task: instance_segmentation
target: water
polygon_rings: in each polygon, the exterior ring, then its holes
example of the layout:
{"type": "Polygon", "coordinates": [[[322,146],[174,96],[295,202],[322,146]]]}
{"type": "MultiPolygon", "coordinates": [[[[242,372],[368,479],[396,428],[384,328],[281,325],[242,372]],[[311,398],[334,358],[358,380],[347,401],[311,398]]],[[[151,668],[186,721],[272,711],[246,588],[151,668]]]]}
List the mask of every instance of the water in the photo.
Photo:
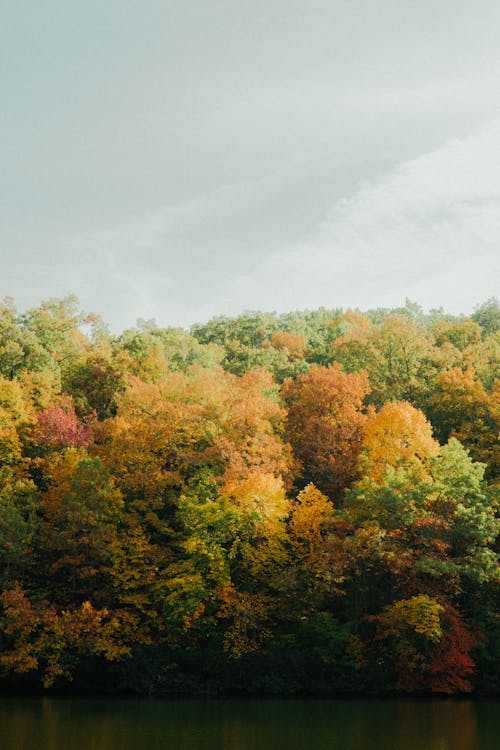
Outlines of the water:
{"type": "Polygon", "coordinates": [[[305,700],[191,701],[153,700],[27,699],[2,698],[0,702],[0,750],[493,750],[500,747],[500,707],[496,702],[452,701],[305,700]]]}

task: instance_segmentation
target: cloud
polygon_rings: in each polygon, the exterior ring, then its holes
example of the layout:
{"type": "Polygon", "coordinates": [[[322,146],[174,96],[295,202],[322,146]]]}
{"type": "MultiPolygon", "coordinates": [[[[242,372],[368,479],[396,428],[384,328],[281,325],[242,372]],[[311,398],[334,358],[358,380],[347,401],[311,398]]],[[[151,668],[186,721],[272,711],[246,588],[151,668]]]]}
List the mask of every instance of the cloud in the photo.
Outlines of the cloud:
{"type": "Polygon", "coordinates": [[[396,166],[370,182],[358,183],[359,169],[339,171],[336,161],[305,154],[261,178],[228,185],[185,201],[134,216],[112,228],[61,238],[51,252],[51,263],[39,273],[40,287],[57,296],[75,290],[85,307],[101,313],[117,331],[140,317],[154,317],[163,325],[187,325],[221,313],[234,314],[246,309],[282,310],[320,306],[369,307],[401,304],[407,296],[428,307],[443,306],[453,312],[466,311],[498,291],[500,219],[500,119],[495,119],[469,137],[450,141],[438,149],[396,166]],[[57,278],[51,279],[49,265],[57,265],[57,278]],[[341,197],[347,185],[351,193],[341,197]]]}
{"type": "Polygon", "coordinates": [[[248,300],[257,288],[260,305],[282,308],[325,305],[346,305],[365,307],[384,304],[400,304],[407,295],[427,305],[444,306],[454,311],[469,310],[474,304],[497,292],[500,279],[499,253],[500,231],[500,119],[495,119],[468,138],[451,140],[440,148],[401,165],[377,181],[361,185],[351,196],[335,202],[320,224],[300,246],[276,253],[252,274],[239,279],[235,292],[240,300],[248,300]]]}

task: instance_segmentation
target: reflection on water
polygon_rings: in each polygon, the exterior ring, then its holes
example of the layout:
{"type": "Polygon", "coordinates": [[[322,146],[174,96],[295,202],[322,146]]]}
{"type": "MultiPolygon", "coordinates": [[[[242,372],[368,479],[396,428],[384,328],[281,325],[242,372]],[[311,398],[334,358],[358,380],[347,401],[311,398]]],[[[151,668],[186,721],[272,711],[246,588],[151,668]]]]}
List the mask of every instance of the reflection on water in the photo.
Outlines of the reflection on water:
{"type": "Polygon", "coordinates": [[[500,713],[496,702],[451,701],[307,700],[196,701],[52,699],[0,699],[0,750],[492,750],[500,745],[500,713]]]}

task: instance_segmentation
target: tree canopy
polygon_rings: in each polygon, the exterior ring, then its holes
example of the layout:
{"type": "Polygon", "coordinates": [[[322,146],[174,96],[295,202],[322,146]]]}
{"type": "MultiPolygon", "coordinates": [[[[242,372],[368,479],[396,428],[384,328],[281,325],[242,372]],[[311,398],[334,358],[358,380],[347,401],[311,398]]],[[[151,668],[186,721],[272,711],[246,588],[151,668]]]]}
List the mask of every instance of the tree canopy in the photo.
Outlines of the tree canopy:
{"type": "Polygon", "coordinates": [[[145,321],[115,336],[96,315],[84,313],[71,295],[20,313],[9,298],[0,305],[0,685],[30,688],[38,684],[155,693],[313,693],[406,691],[440,693],[500,691],[499,449],[499,304],[489,299],[469,317],[446,315],[441,309],[426,314],[414,302],[396,310],[318,310],[283,314],[250,312],[234,317],[219,317],[188,331],[145,321]]]}

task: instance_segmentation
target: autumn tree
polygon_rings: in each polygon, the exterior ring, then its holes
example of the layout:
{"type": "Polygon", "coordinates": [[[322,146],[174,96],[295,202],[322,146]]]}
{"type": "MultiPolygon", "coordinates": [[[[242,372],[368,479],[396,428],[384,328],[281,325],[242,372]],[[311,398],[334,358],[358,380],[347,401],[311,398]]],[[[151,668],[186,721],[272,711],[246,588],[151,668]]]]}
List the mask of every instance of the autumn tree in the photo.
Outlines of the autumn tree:
{"type": "Polygon", "coordinates": [[[473,672],[474,664],[470,654],[476,640],[471,632],[464,627],[462,619],[458,612],[448,605],[443,606],[436,600],[422,593],[406,600],[400,600],[389,606],[380,614],[369,619],[377,625],[376,640],[385,642],[389,647],[381,658],[387,660],[396,674],[396,689],[411,691],[419,690],[442,693],[468,692],[471,688],[468,678],[473,672]]]}
{"type": "Polygon", "coordinates": [[[70,449],[48,461],[46,472],[50,479],[50,485],[42,496],[43,523],[41,531],[45,565],[47,565],[54,582],[58,599],[63,602],[78,602],[88,598],[106,598],[106,585],[109,585],[110,570],[117,540],[117,526],[122,504],[122,496],[100,459],[87,457],[80,449],[70,449]]]}
{"type": "Polygon", "coordinates": [[[296,579],[297,595],[296,605],[299,609],[301,617],[309,617],[319,611],[328,609],[336,598],[344,594],[342,587],[346,562],[337,529],[335,511],[332,501],[312,484],[308,484],[298,495],[296,501],[292,504],[288,528],[289,543],[291,548],[291,558],[290,563],[296,579]]]}
{"type": "Polygon", "coordinates": [[[376,480],[382,479],[388,467],[395,469],[402,468],[418,468],[430,455],[436,455],[439,449],[439,444],[432,438],[432,427],[423,413],[407,402],[395,402],[391,401],[385,403],[378,412],[370,414],[364,427],[362,467],[364,475],[376,480]]]}
{"type": "Polygon", "coordinates": [[[439,370],[443,354],[435,347],[432,334],[403,315],[390,315],[383,317],[380,323],[374,324],[370,319],[358,312],[348,312],[338,321],[339,335],[333,343],[333,355],[348,372],[354,372],[362,368],[367,371],[371,389],[370,401],[381,406],[387,400],[405,400],[418,404],[429,383],[439,370]]]}
{"type": "Polygon", "coordinates": [[[393,690],[436,692],[498,691],[500,666],[500,569],[498,555],[499,334],[496,303],[491,300],[469,317],[447,315],[442,309],[426,313],[412,302],[396,310],[347,311],[324,309],[277,314],[252,313],[218,318],[186,331],[140,320],[135,328],[113,336],[96,316],[84,314],[71,296],[18,313],[11,299],[0,305],[0,687],[67,684],[74,676],[80,686],[110,685],[133,691],[355,692],[393,690]]]}
{"type": "Polygon", "coordinates": [[[486,390],[480,380],[476,378],[473,367],[469,367],[464,371],[460,368],[451,368],[440,373],[428,402],[427,412],[441,441],[445,441],[450,437],[455,437],[469,449],[473,458],[487,464],[489,474],[494,477],[498,475],[500,464],[500,454],[498,444],[498,436],[500,428],[500,411],[499,407],[500,381],[497,380],[491,392],[486,390]]]}
{"type": "Polygon", "coordinates": [[[370,389],[366,373],[344,373],[339,364],[326,367],[312,365],[308,375],[301,375],[294,381],[288,380],[283,384],[282,393],[288,407],[286,434],[301,465],[301,477],[304,482],[313,481],[321,491],[335,499],[339,499],[343,490],[351,483],[355,476],[357,460],[361,449],[366,418],[363,402],[370,389]]]}
{"type": "Polygon", "coordinates": [[[121,659],[129,651],[120,640],[120,623],[105,609],[95,609],[89,601],[84,601],[78,608],[60,610],[46,600],[32,601],[20,586],[6,589],[0,596],[0,626],[4,641],[0,652],[0,676],[11,673],[25,674],[33,670],[41,674],[43,687],[51,687],[57,680],[72,681],[75,670],[82,661],[91,657],[101,657],[109,661],[121,659]]]}
{"type": "Polygon", "coordinates": [[[37,414],[37,425],[34,432],[34,440],[42,446],[59,449],[66,447],[77,447],[89,445],[91,438],[90,426],[79,419],[70,397],[62,396],[56,402],[37,414]]]}
{"type": "Polygon", "coordinates": [[[94,413],[100,420],[112,416],[116,410],[116,397],[125,387],[125,376],[121,367],[114,362],[109,352],[97,350],[87,353],[81,357],[72,359],[65,367],[62,380],[62,390],[71,397],[78,415],[82,419],[94,413]]]}

